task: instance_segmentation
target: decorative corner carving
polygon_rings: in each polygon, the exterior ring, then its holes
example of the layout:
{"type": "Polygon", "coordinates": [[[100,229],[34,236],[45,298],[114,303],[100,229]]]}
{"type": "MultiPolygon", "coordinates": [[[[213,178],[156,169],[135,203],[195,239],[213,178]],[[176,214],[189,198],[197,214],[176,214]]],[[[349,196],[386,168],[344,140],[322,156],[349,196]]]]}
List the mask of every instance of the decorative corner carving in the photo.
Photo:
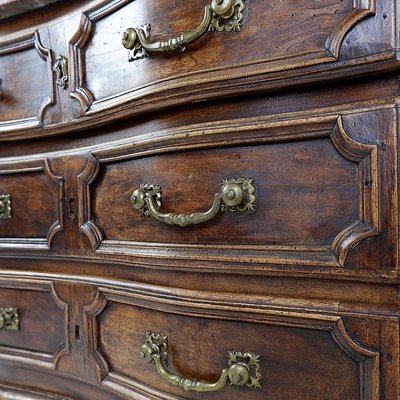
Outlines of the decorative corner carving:
{"type": "Polygon", "coordinates": [[[12,210],[11,203],[11,195],[9,194],[0,194],[0,219],[11,219],[11,214],[12,210]]]}
{"type": "Polygon", "coordinates": [[[84,113],[89,109],[94,99],[94,94],[85,86],[85,58],[84,49],[88,44],[92,36],[94,29],[94,25],[89,16],[84,13],[82,13],[78,30],[74,34],[69,43],[69,49],[71,64],[70,91],[70,97],[78,100],[84,113]]]}
{"type": "Polygon", "coordinates": [[[331,139],[335,147],[343,157],[358,164],[359,174],[359,186],[360,190],[359,199],[359,218],[352,225],[345,229],[336,236],[332,245],[332,250],[337,257],[340,265],[344,267],[348,255],[351,249],[366,239],[378,235],[380,228],[379,212],[378,173],[378,145],[366,144],[355,142],[345,131],[341,117],[339,117],[331,135],[331,139]]]}
{"type": "Polygon", "coordinates": [[[94,95],[86,85],[85,49],[90,42],[94,32],[96,22],[101,19],[121,8],[132,0],[114,0],[111,4],[109,0],[104,0],[99,2],[93,7],[81,14],[79,26],[69,43],[69,55],[71,76],[70,77],[70,97],[75,99],[79,102],[84,114],[90,108],[94,100],[94,95]]]}
{"type": "Polygon", "coordinates": [[[80,231],[85,234],[88,238],[94,251],[98,248],[102,241],[104,236],[103,232],[99,226],[92,220],[90,186],[96,178],[100,170],[100,164],[96,158],[90,153],[86,166],[81,174],[77,178],[78,183],[79,203],[78,222],[80,227],[80,231]]]}
{"type": "Polygon", "coordinates": [[[108,363],[99,351],[99,329],[97,317],[103,313],[108,304],[108,300],[98,289],[95,299],[91,304],[84,306],[83,311],[84,315],[86,342],[87,343],[86,350],[86,354],[89,360],[96,372],[99,383],[106,377],[110,370],[108,363]]]}
{"type": "Polygon", "coordinates": [[[327,39],[325,44],[325,48],[331,53],[336,60],[339,58],[341,45],[345,36],[353,26],[363,19],[376,13],[376,0],[354,0],[353,5],[353,11],[349,13],[336,25],[327,39]]]}
{"type": "Polygon", "coordinates": [[[343,351],[359,364],[360,394],[360,399],[364,400],[377,399],[379,398],[379,379],[380,357],[379,351],[369,349],[356,342],[353,338],[351,338],[346,329],[342,318],[339,318],[337,322],[330,331],[333,339],[343,351]]]}

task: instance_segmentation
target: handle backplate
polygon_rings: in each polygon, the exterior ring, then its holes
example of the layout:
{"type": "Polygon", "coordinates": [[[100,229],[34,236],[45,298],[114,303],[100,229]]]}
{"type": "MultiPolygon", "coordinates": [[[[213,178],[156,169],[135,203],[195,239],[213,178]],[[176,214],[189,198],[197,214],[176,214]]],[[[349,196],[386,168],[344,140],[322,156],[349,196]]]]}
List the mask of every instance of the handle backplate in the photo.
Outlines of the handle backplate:
{"type": "Polygon", "coordinates": [[[157,370],[161,377],[175,386],[180,387],[186,391],[205,392],[213,392],[222,390],[229,381],[231,385],[255,389],[262,388],[261,381],[262,377],[261,373],[260,356],[253,353],[230,351],[228,353],[228,366],[222,372],[217,382],[211,383],[194,379],[190,379],[170,373],[166,368],[168,353],[168,338],[158,333],[146,332],[145,335],[146,340],[140,349],[140,356],[146,363],[155,363],[157,370]]]}
{"type": "Polygon", "coordinates": [[[5,308],[0,308],[0,330],[10,330],[15,331],[19,330],[19,313],[17,308],[13,307],[3,307],[5,308]]]}

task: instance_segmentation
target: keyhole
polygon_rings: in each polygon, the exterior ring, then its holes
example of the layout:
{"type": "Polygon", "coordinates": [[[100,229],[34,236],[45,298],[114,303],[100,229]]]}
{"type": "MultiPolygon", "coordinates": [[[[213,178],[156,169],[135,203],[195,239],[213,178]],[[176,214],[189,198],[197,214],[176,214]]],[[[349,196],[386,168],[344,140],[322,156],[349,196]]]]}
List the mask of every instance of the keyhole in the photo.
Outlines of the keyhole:
{"type": "Polygon", "coordinates": [[[80,327],[77,323],[75,326],[75,340],[79,342],[80,340],[80,327]]]}

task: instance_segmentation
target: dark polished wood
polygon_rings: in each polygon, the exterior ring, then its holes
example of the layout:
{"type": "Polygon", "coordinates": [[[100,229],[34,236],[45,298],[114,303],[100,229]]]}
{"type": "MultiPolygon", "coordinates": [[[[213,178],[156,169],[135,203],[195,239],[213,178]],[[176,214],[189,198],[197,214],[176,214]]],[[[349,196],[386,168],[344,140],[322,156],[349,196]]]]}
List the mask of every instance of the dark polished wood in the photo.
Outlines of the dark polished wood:
{"type": "MultiPolygon", "coordinates": [[[[0,29],[0,195],[11,195],[11,217],[0,218],[0,307],[18,308],[19,330],[0,329],[0,398],[30,400],[181,400],[185,399],[352,400],[400,400],[399,195],[398,33],[400,2],[396,0],[308,0],[265,2],[246,0],[242,32],[210,32],[181,53],[150,54],[149,58],[128,62],[128,50],[121,45],[122,30],[150,22],[154,41],[197,26],[208,1],[175,2],[170,0],[76,0],[56,3],[3,20],[0,29]],[[146,364],[138,354],[147,330],[169,336],[168,370],[179,376],[214,383],[227,366],[229,350],[260,354],[262,388],[253,389],[230,386],[214,393],[187,392],[163,380],[153,364],[146,364]],[[184,228],[166,225],[150,216],[142,216],[131,206],[132,191],[144,183],[161,185],[163,213],[189,214],[208,210],[224,178],[254,178],[256,205],[254,213],[220,213],[205,223],[184,228]],[[66,87],[58,85],[54,65],[61,56],[68,59],[66,87]]],[[[0,2],[9,14],[18,11],[17,0],[0,2]]]]}

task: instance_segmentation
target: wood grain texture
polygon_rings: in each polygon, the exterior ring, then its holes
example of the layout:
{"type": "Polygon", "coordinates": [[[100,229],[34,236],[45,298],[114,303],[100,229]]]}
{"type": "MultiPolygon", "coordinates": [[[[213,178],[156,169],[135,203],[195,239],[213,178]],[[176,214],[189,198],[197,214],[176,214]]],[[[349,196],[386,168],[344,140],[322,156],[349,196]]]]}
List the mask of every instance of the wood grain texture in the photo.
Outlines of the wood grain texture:
{"type": "Polygon", "coordinates": [[[70,0],[2,20],[0,27],[0,142],[0,193],[12,194],[12,219],[0,219],[0,306],[18,306],[22,329],[12,333],[0,329],[0,398],[31,400],[199,400],[203,399],[334,400],[400,400],[399,164],[399,0],[247,0],[242,32],[210,32],[183,53],[155,55],[130,64],[120,38],[123,29],[150,22],[155,40],[196,27],[209,0],[176,1],[168,0],[70,0]],[[185,377],[216,381],[227,364],[227,350],[260,353],[264,388],[252,391],[227,385],[220,393],[188,393],[163,381],[153,366],[145,364],[137,354],[147,329],[169,335],[169,370],[185,377]],[[206,223],[184,229],[165,225],[149,217],[140,217],[130,203],[131,192],[142,183],[159,183],[162,188],[162,212],[188,213],[206,210],[221,186],[221,178],[254,177],[257,210],[251,214],[223,213],[206,223]],[[51,66],[59,54],[69,58],[68,88],[57,87],[51,66]]]}
{"type": "Polygon", "coordinates": [[[2,193],[9,193],[11,196],[12,218],[0,221],[0,249],[12,248],[14,249],[23,248],[34,250],[49,250],[54,236],[64,228],[64,178],[56,175],[52,172],[49,160],[45,159],[40,159],[18,163],[12,163],[0,164],[0,186],[2,193]]]}
{"type": "Polygon", "coordinates": [[[16,131],[43,125],[47,108],[55,103],[55,85],[51,68],[53,62],[52,51],[42,46],[39,34],[36,30],[32,35],[25,35],[12,41],[0,42],[0,61],[2,65],[1,75],[2,83],[2,91],[0,105],[0,134],[11,130],[16,131]],[[31,77],[29,71],[35,71],[35,80],[31,77]],[[40,58],[46,63],[41,63],[40,58]]]}
{"type": "MultiPolygon", "coordinates": [[[[123,0],[102,0],[85,7],[79,19],[78,15],[68,16],[70,79],[70,96],[80,104],[79,119],[66,112],[62,121],[49,121],[45,127],[26,122],[16,131],[12,125],[5,126],[0,140],[7,140],[57,134],[73,130],[80,130],[153,110],[208,99],[234,96],[285,87],[291,87],[346,78],[376,72],[390,71],[397,68],[396,45],[397,16],[395,6],[390,0],[344,1],[331,0],[316,8],[309,0],[296,1],[286,0],[269,7],[247,0],[248,13],[243,31],[237,34],[225,34],[211,33],[211,44],[200,42],[184,54],[156,57],[128,64],[126,50],[121,47],[120,36],[123,29],[133,24],[139,25],[146,22],[151,11],[153,25],[157,26],[156,36],[177,32],[197,25],[196,10],[202,10],[204,0],[197,0],[185,6],[170,8],[167,1],[157,8],[142,1],[130,2],[123,0]],[[79,25],[74,32],[69,29],[75,22],[79,25]],[[168,10],[170,18],[164,19],[164,9],[168,10]],[[301,31],[302,41],[298,41],[298,31],[301,31]]],[[[65,30],[65,25],[59,24],[52,33],[58,35],[57,30],[65,30]]]]}
{"type": "Polygon", "coordinates": [[[69,353],[69,340],[67,336],[68,310],[67,304],[60,300],[51,282],[47,281],[37,282],[29,282],[29,280],[8,281],[3,279],[0,283],[0,301],[3,306],[12,306],[18,308],[20,317],[20,329],[16,331],[0,331],[0,359],[4,362],[31,365],[51,369],[55,368],[60,357],[69,353]]]}
{"type": "MultiPolygon", "coordinates": [[[[279,308],[261,311],[261,302],[252,306],[253,317],[240,313],[239,303],[229,304],[228,297],[224,306],[221,297],[218,311],[212,309],[211,302],[207,306],[206,293],[188,294],[170,297],[166,303],[159,297],[161,293],[154,296],[144,290],[130,295],[103,289],[94,302],[87,309],[91,348],[91,359],[105,385],[110,385],[121,392],[138,390],[154,394],[154,387],[162,391],[158,393],[160,399],[181,398],[182,392],[163,383],[152,365],[144,365],[134,350],[139,348],[143,341],[143,329],[156,331],[168,335],[170,340],[170,368],[177,369],[181,375],[192,376],[197,373],[197,378],[209,381],[215,381],[224,366],[225,351],[250,346],[250,351],[261,353],[264,377],[264,391],[246,391],[247,398],[256,399],[268,396],[273,398],[288,397],[301,400],[310,395],[320,398],[379,399],[379,356],[377,352],[369,350],[354,342],[348,334],[340,317],[314,314],[306,316],[288,311],[283,318],[279,308]],[[333,376],[342,384],[331,388],[329,378],[324,385],[321,376],[333,376]],[[314,380],[310,375],[307,379],[303,374],[312,374],[314,370],[319,372],[319,385],[313,385],[314,380]],[[196,345],[190,348],[185,347],[187,342],[195,335],[196,345]],[[291,345],[297,350],[292,355],[297,361],[288,361],[291,345]],[[275,359],[286,359],[281,373],[275,359]],[[128,356],[120,343],[127,344],[132,350],[128,356]],[[238,321],[256,321],[258,325],[251,326],[238,321]],[[339,358],[335,346],[341,348],[343,359],[339,358]],[[230,322],[230,314],[235,309],[235,322],[230,322]],[[218,358],[215,350],[222,347],[222,354],[218,358]],[[321,368],[332,368],[331,372],[322,373],[321,368]],[[215,358],[208,354],[207,347],[211,348],[215,358]],[[316,365],[311,366],[314,352],[316,365]],[[235,332],[234,336],[226,335],[226,332],[235,332]],[[300,382],[310,382],[303,388],[300,382]],[[303,357],[300,349],[305,345],[303,357]],[[329,357],[334,357],[335,361],[329,361],[329,357]],[[354,361],[344,361],[348,357],[354,361]],[[132,317],[132,326],[128,321],[132,317]],[[143,382],[143,370],[146,378],[143,382]],[[126,321],[122,326],[120,320],[126,321]],[[319,351],[317,346],[323,346],[319,351]]],[[[235,394],[235,387],[216,394],[208,394],[208,398],[232,398],[235,394]]],[[[185,398],[201,398],[196,394],[184,394],[185,398]]],[[[245,309],[249,313],[249,303],[245,309]]],[[[214,297],[212,304],[216,305],[214,297]]]]}

